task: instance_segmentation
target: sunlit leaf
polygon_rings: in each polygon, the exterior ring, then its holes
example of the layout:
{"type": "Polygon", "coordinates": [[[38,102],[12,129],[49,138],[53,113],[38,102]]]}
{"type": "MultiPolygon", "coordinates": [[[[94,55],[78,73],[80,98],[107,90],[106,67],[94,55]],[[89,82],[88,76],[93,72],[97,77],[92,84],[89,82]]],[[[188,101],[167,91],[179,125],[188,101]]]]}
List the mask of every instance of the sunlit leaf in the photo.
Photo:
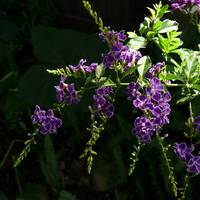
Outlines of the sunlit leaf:
{"type": "Polygon", "coordinates": [[[149,68],[151,67],[151,61],[149,56],[145,56],[143,57],[139,60],[137,64],[140,65],[137,69],[139,74],[140,74],[141,77],[145,77],[144,76],[149,68]]]}
{"type": "Polygon", "coordinates": [[[186,73],[187,78],[191,78],[190,77],[195,71],[197,67],[198,61],[198,59],[195,54],[192,54],[187,60],[186,64],[184,68],[186,73]]]}
{"type": "Polygon", "coordinates": [[[173,31],[177,31],[178,29],[178,22],[171,20],[167,19],[163,21],[162,26],[159,30],[158,32],[161,33],[167,33],[167,30],[169,32],[173,31]]]}

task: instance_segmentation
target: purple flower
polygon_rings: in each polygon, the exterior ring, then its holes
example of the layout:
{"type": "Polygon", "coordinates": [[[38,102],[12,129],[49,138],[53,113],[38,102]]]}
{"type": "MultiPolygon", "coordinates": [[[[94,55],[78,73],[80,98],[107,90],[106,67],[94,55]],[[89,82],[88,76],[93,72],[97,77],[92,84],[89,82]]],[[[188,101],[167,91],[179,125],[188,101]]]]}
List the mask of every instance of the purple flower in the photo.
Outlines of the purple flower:
{"type": "Polygon", "coordinates": [[[48,134],[57,133],[57,128],[59,128],[62,124],[62,123],[61,119],[57,118],[53,115],[53,112],[50,108],[47,112],[47,116],[45,115],[46,111],[42,110],[39,109],[41,108],[37,105],[36,104],[36,109],[34,113],[34,115],[32,115],[33,124],[37,123],[41,125],[40,128],[40,132],[41,134],[45,134],[50,133],[48,134]]]}
{"type": "MultiPolygon", "coordinates": [[[[200,7],[200,0],[168,0],[172,2],[172,5],[171,5],[173,9],[171,11],[173,14],[173,11],[180,8],[185,11],[188,12],[188,11],[191,12],[193,6],[194,8],[195,4],[196,6],[200,7]]],[[[198,12],[200,11],[197,9],[196,8],[193,12],[197,11],[198,12]]]]}
{"type": "Polygon", "coordinates": [[[113,93],[113,89],[110,85],[109,87],[102,86],[102,87],[95,90],[96,91],[96,95],[93,96],[93,98],[95,101],[95,106],[93,106],[93,110],[94,109],[97,116],[99,117],[103,114],[102,113],[108,118],[111,118],[114,114],[114,110],[115,110],[113,105],[107,100],[106,99],[105,97],[109,97],[110,93],[113,93]]]}
{"type": "MultiPolygon", "coordinates": [[[[126,38],[125,34],[124,36],[125,31],[123,30],[122,30],[118,33],[117,31],[111,30],[113,31],[108,31],[107,36],[105,34],[101,33],[100,32],[99,37],[103,39],[103,42],[109,41],[113,41],[111,42],[115,41],[116,42],[121,41],[125,42],[126,38]]],[[[105,27],[104,30],[107,30],[107,27],[105,27]]]]}
{"type": "Polygon", "coordinates": [[[127,89],[126,94],[130,94],[131,95],[127,98],[130,102],[131,101],[133,97],[137,97],[139,95],[137,91],[140,89],[141,89],[139,82],[133,83],[135,82],[131,82],[126,89],[126,91],[127,89]]]}
{"type": "Polygon", "coordinates": [[[82,70],[86,69],[86,73],[89,74],[92,70],[97,68],[98,64],[99,63],[93,63],[89,66],[83,64],[86,62],[86,58],[85,60],[83,59],[82,58],[79,62],[79,64],[75,67],[71,65],[68,66],[74,71],[78,71],[82,72],[82,70]]]}
{"type": "Polygon", "coordinates": [[[158,75],[161,69],[161,67],[165,66],[165,62],[160,62],[155,65],[153,65],[149,68],[144,77],[149,78],[158,77],[158,75]]]}
{"type": "Polygon", "coordinates": [[[153,122],[152,120],[146,119],[148,118],[144,115],[141,117],[137,117],[134,123],[135,127],[136,128],[132,129],[132,134],[137,136],[140,140],[141,144],[144,145],[147,143],[151,143],[151,138],[155,131],[156,131],[156,127],[153,122]]]}
{"type": "Polygon", "coordinates": [[[98,63],[93,63],[89,66],[84,66],[86,70],[86,72],[88,75],[91,71],[96,69],[98,65],[98,63]]]}
{"type": "Polygon", "coordinates": [[[80,100],[77,98],[76,93],[74,90],[74,84],[73,83],[69,85],[66,87],[67,94],[66,92],[65,97],[64,101],[66,102],[66,105],[71,105],[73,101],[75,104],[79,103],[80,100]]]}
{"type": "Polygon", "coordinates": [[[160,91],[164,91],[164,86],[163,86],[158,78],[154,77],[153,79],[149,79],[150,83],[151,83],[151,87],[149,86],[147,86],[146,90],[147,94],[153,93],[151,94],[153,94],[158,91],[159,92],[160,91]]]}
{"type": "Polygon", "coordinates": [[[195,118],[193,124],[198,125],[196,129],[197,132],[200,132],[200,116],[199,116],[195,118]]]}
{"type": "Polygon", "coordinates": [[[61,76],[61,80],[58,86],[53,86],[56,88],[57,98],[59,102],[61,102],[63,98],[65,93],[64,92],[65,84],[64,83],[66,79],[66,77],[65,76],[61,76]]]}
{"type": "Polygon", "coordinates": [[[196,157],[191,158],[188,163],[188,166],[187,171],[189,171],[193,173],[200,173],[200,156],[196,156],[196,157]]]}
{"type": "Polygon", "coordinates": [[[174,148],[175,148],[174,151],[178,158],[182,158],[181,159],[182,162],[189,161],[190,159],[194,157],[191,153],[194,149],[194,146],[192,145],[188,148],[186,144],[186,143],[183,142],[179,144],[177,143],[175,143],[174,148]]]}
{"type": "Polygon", "coordinates": [[[126,36],[124,35],[125,31],[123,30],[119,32],[113,31],[108,31],[107,35],[100,33],[99,35],[103,40],[103,42],[107,41],[111,48],[109,53],[107,54],[102,54],[103,60],[103,65],[104,67],[108,67],[111,69],[113,69],[113,65],[114,65],[116,61],[122,63],[124,67],[124,71],[126,71],[126,69],[132,66],[138,62],[138,60],[143,56],[137,51],[131,51],[129,48],[129,46],[124,46],[122,42],[123,42],[126,40],[126,36]]]}
{"type": "Polygon", "coordinates": [[[75,67],[71,65],[68,66],[74,71],[82,71],[81,68],[82,67],[83,69],[85,65],[83,64],[87,61],[83,59],[82,58],[79,62],[79,64],[75,67]]]}
{"type": "Polygon", "coordinates": [[[40,108],[37,104],[36,106],[36,110],[35,110],[33,115],[31,117],[33,124],[40,123],[41,123],[43,119],[45,116],[46,111],[40,109],[40,108]]]}
{"type": "Polygon", "coordinates": [[[137,99],[133,101],[133,105],[136,107],[141,109],[142,110],[153,110],[153,104],[150,99],[150,98],[143,94],[139,96],[137,96],[137,99]]]}

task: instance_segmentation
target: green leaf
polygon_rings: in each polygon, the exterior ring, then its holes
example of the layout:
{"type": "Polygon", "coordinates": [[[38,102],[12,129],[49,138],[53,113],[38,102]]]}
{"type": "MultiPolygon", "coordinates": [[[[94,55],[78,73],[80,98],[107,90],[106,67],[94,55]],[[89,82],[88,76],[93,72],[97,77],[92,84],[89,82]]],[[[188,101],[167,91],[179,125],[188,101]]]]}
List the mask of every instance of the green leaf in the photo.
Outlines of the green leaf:
{"type": "Polygon", "coordinates": [[[136,68],[140,65],[136,65],[136,66],[129,67],[123,74],[122,78],[121,79],[121,80],[127,76],[129,74],[130,74],[136,70],[136,68]]]}
{"type": "Polygon", "coordinates": [[[186,73],[186,77],[189,79],[192,74],[194,73],[197,68],[198,63],[198,59],[195,54],[192,54],[187,60],[186,65],[184,67],[186,73]]]}
{"type": "Polygon", "coordinates": [[[162,7],[159,11],[157,15],[158,18],[160,19],[164,14],[167,10],[169,6],[167,5],[166,5],[162,7]]]}
{"type": "Polygon", "coordinates": [[[137,36],[133,38],[129,41],[128,46],[129,46],[131,50],[136,50],[136,51],[141,48],[145,48],[147,44],[147,40],[143,37],[137,36]]]}
{"type": "Polygon", "coordinates": [[[78,198],[74,195],[67,191],[63,190],[62,190],[58,199],[59,200],[78,200],[78,198]]]}
{"type": "Polygon", "coordinates": [[[92,82],[91,81],[94,77],[93,76],[89,76],[86,80],[84,85],[85,87],[88,83],[92,82]]]}
{"type": "Polygon", "coordinates": [[[9,41],[13,39],[15,35],[19,32],[19,28],[15,24],[4,19],[0,19],[0,40],[7,41],[9,41]]]}
{"type": "Polygon", "coordinates": [[[43,185],[36,184],[29,182],[28,181],[24,189],[23,190],[23,191],[19,198],[16,199],[18,200],[48,200],[48,196],[47,194],[46,187],[43,185]]]}
{"type": "Polygon", "coordinates": [[[187,56],[191,55],[192,51],[189,49],[184,48],[180,48],[180,49],[173,50],[169,53],[175,53],[181,55],[187,56]]]}
{"type": "Polygon", "coordinates": [[[141,35],[146,33],[149,29],[150,25],[150,18],[146,17],[144,18],[144,22],[140,24],[140,28],[139,31],[141,35]]]}
{"type": "Polygon", "coordinates": [[[155,11],[151,8],[147,7],[147,8],[151,13],[152,17],[155,17],[155,11]]]}
{"type": "Polygon", "coordinates": [[[29,68],[22,78],[21,79],[19,83],[18,90],[18,96],[19,98],[23,98],[30,101],[33,105],[38,105],[45,108],[51,108],[55,102],[57,102],[56,94],[54,86],[59,84],[60,80],[60,77],[58,76],[53,75],[46,72],[46,69],[55,69],[50,65],[40,64],[36,64],[29,68]]]}
{"type": "Polygon", "coordinates": [[[17,73],[13,71],[10,72],[3,77],[0,81],[0,94],[1,94],[7,90],[9,89],[13,89],[16,88],[21,78],[21,76],[17,73]]]}
{"type": "Polygon", "coordinates": [[[178,76],[174,74],[169,74],[168,72],[166,79],[169,80],[179,80],[178,76]]]}
{"type": "Polygon", "coordinates": [[[173,31],[177,31],[178,29],[178,22],[171,20],[167,19],[163,21],[162,26],[159,30],[158,33],[167,33],[167,30],[169,32],[173,31]]]}
{"type": "Polygon", "coordinates": [[[133,38],[137,36],[138,35],[134,32],[130,32],[132,31],[128,32],[127,31],[128,37],[129,38],[133,38]]]}
{"type": "Polygon", "coordinates": [[[147,35],[150,39],[152,37],[153,38],[156,34],[157,33],[153,31],[149,31],[148,30],[147,35]]]}
{"type": "Polygon", "coordinates": [[[95,74],[98,79],[100,79],[103,75],[105,71],[105,68],[103,68],[103,64],[101,63],[102,64],[98,65],[95,71],[95,74]]]}
{"type": "Polygon", "coordinates": [[[187,102],[190,98],[191,97],[188,96],[184,97],[180,99],[176,102],[176,104],[180,104],[181,105],[187,102]]]}
{"type": "Polygon", "coordinates": [[[159,78],[160,78],[165,82],[166,82],[166,78],[165,74],[159,74],[159,78]]]}
{"type": "Polygon", "coordinates": [[[101,77],[99,81],[99,85],[101,86],[110,84],[114,84],[114,83],[110,78],[106,77],[101,77]]]}
{"type": "Polygon", "coordinates": [[[154,31],[158,31],[162,26],[162,24],[163,22],[158,20],[154,26],[153,27],[154,31]]]}
{"type": "Polygon", "coordinates": [[[3,191],[0,191],[0,200],[8,200],[7,196],[5,195],[3,191]]]}
{"type": "Polygon", "coordinates": [[[200,85],[193,85],[192,88],[199,90],[200,90],[200,85]]]}
{"type": "Polygon", "coordinates": [[[76,31],[75,30],[63,29],[62,30],[50,27],[36,26],[31,29],[31,41],[33,45],[35,55],[39,61],[55,65],[55,68],[63,68],[67,65],[72,65],[76,66],[79,62],[80,59],[86,59],[89,64],[89,66],[91,62],[101,62],[102,58],[101,56],[102,52],[107,51],[107,47],[105,43],[102,43],[97,34],[87,34],[76,31]]]}
{"type": "Polygon", "coordinates": [[[59,168],[56,154],[54,148],[53,143],[49,134],[46,134],[44,138],[44,150],[46,161],[44,159],[42,155],[40,155],[40,162],[43,173],[44,174],[48,184],[50,185],[53,190],[57,192],[60,191],[59,173],[59,168]]]}
{"type": "Polygon", "coordinates": [[[137,64],[140,65],[137,69],[140,76],[143,77],[144,77],[144,76],[149,68],[151,67],[151,61],[149,56],[145,56],[143,57],[139,60],[137,64]]]}

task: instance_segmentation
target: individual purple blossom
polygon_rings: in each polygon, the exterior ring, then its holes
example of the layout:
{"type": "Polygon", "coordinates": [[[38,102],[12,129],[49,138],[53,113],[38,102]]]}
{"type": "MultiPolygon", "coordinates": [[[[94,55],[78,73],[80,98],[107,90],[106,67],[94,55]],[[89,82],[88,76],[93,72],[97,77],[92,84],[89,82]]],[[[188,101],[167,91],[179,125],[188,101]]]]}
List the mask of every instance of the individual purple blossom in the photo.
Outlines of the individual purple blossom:
{"type": "Polygon", "coordinates": [[[58,86],[53,86],[56,88],[57,98],[59,102],[61,102],[65,94],[64,92],[65,84],[64,83],[67,77],[63,76],[61,76],[61,80],[58,86]]]}
{"type": "Polygon", "coordinates": [[[31,117],[33,124],[40,123],[41,123],[43,119],[45,116],[46,111],[45,110],[41,110],[39,106],[37,104],[36,106],[36,110],[35,110],[33,115],[31,117]]]}
{"type": "Polygon", "coordinates": [[[174,144],[174,149],[175,147],[174,151],[178,158],[180,158],[182,162],[184,162],[188,161],[192,158],[195,157],[190,153],[194,150],[194,146],[192,145],[189,147],[187,147],[186,143],[183,142],[179,144],[177,143],[174,144]]]}
{"type": "Polygon", "coordinates": [[[172,110],[168,107],[162,109],[158,106],[154,107],[154,109],[152,110],[152,114],[161,120],[163,126],[165,123],[169,123],[169,119],[168,119],[167,115],[169,115],[171,111],[172,110]]]}
{"type": "Polygon", "coordinates": [[[153,110],[153,105],[154,107],[153,103],[152,103],[150,98],[143,94],[140,95],[136,97],[138,98],[134,100],[133,103],[134,106],[142,110],[153,110]]]}
{"type": "Polygon", "coordinates": [[[39,106],[37,105],[36,104],[36,109],[33,115],[31,116],[33,124],[37,124],[36,123],[40,124],[40,132],[41,134],[45,134],[50,133],[48,134],[57,133],[57,128],[59,128],[62,124],[62,123],[61,119],[57,118],[53,115],[53,112],[50,108],[47,112],[47,116],[45,115],[46,111],[45,110],[41,110],[39,106]]]}
{"type": "Polygon", "coordinates": [[[80,63],[75,67],[71,65],[68,66],[75,72],[75,71],[79,71],[82,72],[85,68],[85,70],[88,75],[91,71],[96,69],[98,65],[98,63],[93,63],[89,66],[88,66],[83,63],[86,63],[86,59],[82,59],[78,62],[80,63]]]}
{"type": "Polygon", "coordinates": [[[126,91],[127,89],[126,94],[130,94],[131,95],[127,98],[130,102],[131,101],[133,97],[137,97],[139,95],[138,90],[141,89],[139,82],[133,83],[135,82],[132,82],[127,86],[126,91]]]}
{"type": "Polygon", "coordinates": [[[200,116],[199,116],[195,118],[193,124],[198,125],[196,129],[197,132],[200,132],[200,116]]]}
{"type": "Polygon", "coordinates": [[[187,171],[194,173],[200,173],[200,156],[196,156],[196,157],[191,158],[188,163],[188,166],[187,171]]]}
{"type": "Polygon", "coordinates": [[[74,83],[70,84],[66,87],[66,91],[67,91],[65,95],[64,101],[66,102],[66,105],[71,105],[73,101],[75,104],[79,103],[80,100],[77,98],[76,93],[74,89],[74,84],[72,84],[74,83]]]}
{"type": "Polygon", "coordinates": [[[153,79],[149,79],[149,80],[151,84],[151,86],[147,86],[146,90],[147,94],[153,94],[158,91],[159,92],[160,91],[164,91],[164,86],[163,86],[158,78],[154,77],[153,79]]]}
{"type": "Polygon", "coordinates": [[[81,68],[84,68],[85,65],[83,64],[86,62],[86,58],[85,60],[83,59],[82,58],[79,62],[79,64],[75,67],[71,65],[68,66],[74,71],[82,71],[81,68]]]}

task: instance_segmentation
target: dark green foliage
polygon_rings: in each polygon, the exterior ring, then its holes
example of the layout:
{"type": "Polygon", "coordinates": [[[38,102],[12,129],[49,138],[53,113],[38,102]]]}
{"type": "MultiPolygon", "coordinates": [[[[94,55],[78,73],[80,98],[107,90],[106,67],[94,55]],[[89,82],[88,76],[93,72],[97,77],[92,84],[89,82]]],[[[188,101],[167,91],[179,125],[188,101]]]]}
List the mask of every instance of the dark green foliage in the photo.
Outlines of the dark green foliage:
{"type": "Polygon", "coordinates": [[[57,158],[52,141],[50,135],[46,134],[44,140],[44,155],[41,154],[40,157],[40,162],[43,173],[47,181],[47,182],[56,193],[58,193],[60,190],[59,173],[59,167],[57,158]],[[45,154],[45,159],[44,157],[45,154]]]}
{"type": "Polygon", "coordinates": [[[77,195],[74,195],[67,191],[62,190],[58,199],[59,200],[77,200],[79,199],[75,196],[77,195]]]}

